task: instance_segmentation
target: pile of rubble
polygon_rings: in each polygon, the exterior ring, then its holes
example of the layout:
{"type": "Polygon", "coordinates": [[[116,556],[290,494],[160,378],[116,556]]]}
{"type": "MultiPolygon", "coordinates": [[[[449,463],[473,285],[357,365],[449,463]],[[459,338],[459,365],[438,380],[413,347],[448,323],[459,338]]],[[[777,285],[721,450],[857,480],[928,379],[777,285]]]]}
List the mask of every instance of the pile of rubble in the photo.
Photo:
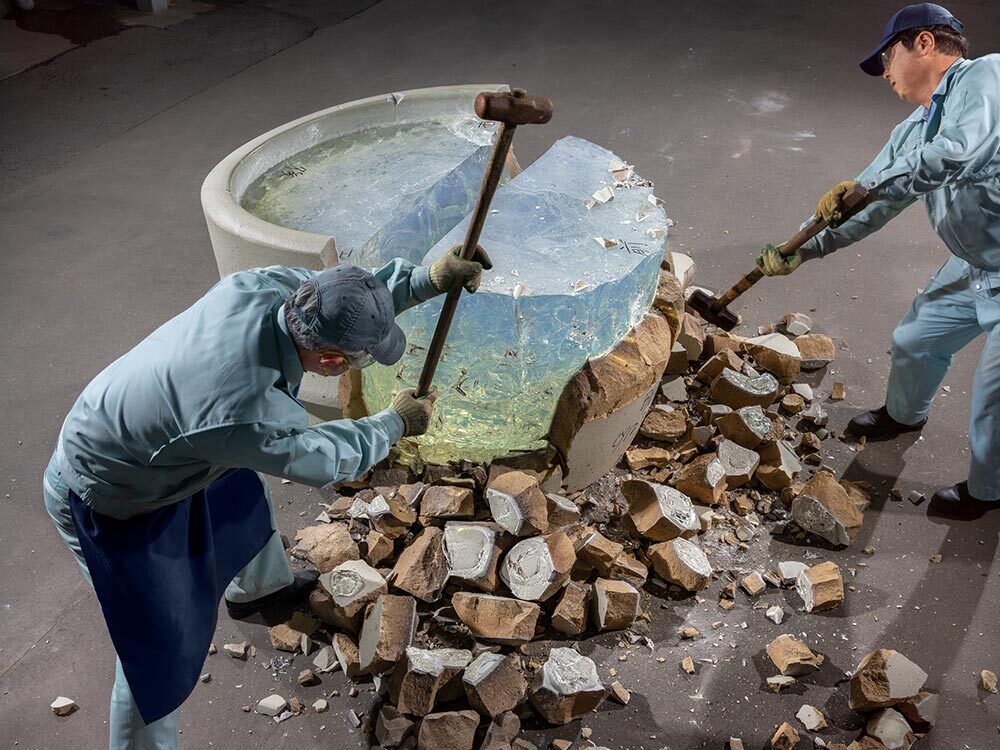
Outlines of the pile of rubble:
{"type": "MultiPolygon", "coordinates": [[[[310,597],[311,615],[301,613],[269,631],[274,648],[313,656],[312,667],[299,674],[300,685],[316,684],[320,673],[341,669],[350,680],[373,680],[381,703],[374,712],[350,715],[383,747],[469,750],[534,747],[518,735],[523,718],[561,725],[587,716],[609,696],[626,703],[630,693],[618,683],[605,687],[592,660],[578,651],[574,641],[592,633],[627,630],[633,642],[646,639],[651,617],[643,597],[667,594],[695,600],[713,580],[724,580],[719,605],[731,609],[739,589],[753,599],[769,587],[795,589],[807,613],[840,607],[847,591],[841,569],[830,559],[811,565],[783,561],[768,569],[744,570],[738,558],[764,531],[831,550],[853,543],[869,501],[866,483],[838,481],[822,459],[823,441],[843,438],[827,431],[828,416],[814,388],[798,381],[801,372],[821,369],[836,357],[833,340],[808,331],[812,323],[804,315],[789,315],[774,329],[748,339],[716,330],[684,312],[678,285],[668,273],[658,304],[677,334],[656,395],[619,467],[582,491],[561,493],[552,473],[516,463],[426,469],[419,481],[407,468],[385,465],[332,499],[312,525],[297,532],[291,554],[314,565],[322,575],[310,597]]],[[[938,698],[922,689],[927,675],[899,653],[880,649],[864,658],[851,678],[850,706],[870,714],[864,736],[849,746],[851,750],[901,749],[932,726],[938,698]]],[[[779,673],[766,681],[777,692],[820,666],[825,658],[791,635],[780,635],[766,649],[779,673]]],[[[256,709],[281,721],[305,710],[302,703],[271,694],[256,709]]],[[[828,725],[820,709],[805,704],[796,717],[805,730],[816,732],[828,725]]],[[[799,741],[799,731],[785,722],[770,741],[773,748],[792,749],[799,741]]],[[[779,625],[786,613],[772,605],[765,616],[779,625]]],[[[696,668],[689,656],[680,665],[691,674],[696,668]]],[[[327,710],[322,698],[312,708],[327,710]]]]}

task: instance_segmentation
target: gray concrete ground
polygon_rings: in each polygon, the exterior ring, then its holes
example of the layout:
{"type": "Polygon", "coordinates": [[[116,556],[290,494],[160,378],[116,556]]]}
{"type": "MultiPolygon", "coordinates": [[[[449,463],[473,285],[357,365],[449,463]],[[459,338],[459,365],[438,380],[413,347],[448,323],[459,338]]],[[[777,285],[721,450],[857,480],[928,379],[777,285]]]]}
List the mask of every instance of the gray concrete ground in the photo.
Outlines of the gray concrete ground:
{"type": "MultiPolygon", "coordinates": [[[[63,416],[90,377],[213,284],[216,271],[199,204],[199,184],[214,164],[235,147],[282,122],[336,103],[399,89],[472,81],[506,81],[552,97],[557,113],[550,125],[520,130],[514,148],[525,165],[565,133],[581,136],[613,149],[654,181],[676,223],[670,244],[695,256],[701,283],[718,289],[748,269],[757,248],[791,233],[830,183],[853,176],[879,149],[892,125],[909,112],[881,81],[861,75],[854,63],[874,42],[896,2],[579,2],[258,2],[230,2],[166,29],[140,26],[91,42],[0,83],[0,245],[4,262],[0,289],[2,373],[0,458],[0,748],[92,748],[104,747],[113,655],[98,606],[44,513],[39,482],[63,416]],[[74,697],[82,709],[60,720],[47,707],[58,694],[74,697]]],[[[1000,638],[997,633],[999,513],[972,524],[927,519],[925,507],[890,501],[881,493],[854,548],[833,556],[843,566],[857,566],[857,590],[839,610],[771,627],[745,605],[726,615],[711,600],[653,603],[656,652],[617,663],[615,637],[591,639],[584,647],[637,693],[627,708],[609,703],[587,721],[597,742],[613,748],[717,748],[733,733],[756,749],[806,701],[825,709],[840,726],[826,737],[844,737],[853,725],[838,682],[871,647],[897,647],[921,665],[943,698],[941,723],[921,747],[986,750],[1000,743],[1000,698],[976,690],[979,669],[1000,670],[1000,638]],[[777,632],[803,633],[831,662],[806,689],[776,696],[763,689],[762,647],[777,632]],[[701,623],[725,621],[721,638],[681,649],[675,632],[685,616],[701,623]],[[689,678],[674,666],[685,653],[718,660],[689,678]]],[[[841,429],[854,411],[881,404],[891,328],[947,253],[915,206],[879,234],[783,280],[764,280],[741,306],[747,320],[765,323],[788,311],[811,311],[823,331],[848,342],[823,382],[846,381],[849,398],[831,408],[834,428],[841,429]]],[[[293,689],[295,668],[274,678],[262,663],[271,656],[263,623],[236,623],[222,615],[216,642],[247,639],[261,647],[256,661],[209,658],[210,683],[199,686],[182,711],[185,747],[362,748],[365,739],[349,725],[346,708],[366,709],[371,695],[335,698],[331,712],[277,724],[240,710],[276,685],[311,702],[321,691],[346,690],[341,676],[327,678],[322,688],[293,689]]],[[[871,446],[858,455],[840,447],[828,461],[849,476],[927,492],[966,476],[968,398],[981,340],[959,355],[922,438],[871,446]]],[[[997,49],[1000,15],[995,0],[952,0],[951,7],[967,24],[977,55],[997,49]]],[[[275,483],[280,526],[286,534],[315,512],[315,494],[275,483]]],[[[577,735],[575,725],[529,735],[538,742],[577,735]]],[[[774,560],[803,554],[772,540],[774,560]]]]}

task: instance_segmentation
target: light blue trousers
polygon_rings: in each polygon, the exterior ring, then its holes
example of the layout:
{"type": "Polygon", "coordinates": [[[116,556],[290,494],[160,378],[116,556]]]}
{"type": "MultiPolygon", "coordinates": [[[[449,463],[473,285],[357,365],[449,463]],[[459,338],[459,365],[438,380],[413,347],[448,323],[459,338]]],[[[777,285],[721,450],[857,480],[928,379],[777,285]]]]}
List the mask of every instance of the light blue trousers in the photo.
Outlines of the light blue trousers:
{"type": "MultiPolygon", "coordinates": [[[[149,725],[144,722],[135,703],[120,661],[116,658],[116,675],[111,697],[109,750],[176,750],[179,746],[179,709],[149,725]]],[[[261,552],[234,579],[226,589],[225,598],[235,602],[252,600],[274,592],[294,581],[279,534],[275,532],[261,552]]],[[[56,471],[50,467],[46,472],[43,486],[46,507],[60,534],[74,555],[88,584],[93,585],[82,551],[70,510],[67,488],[56,471]]],[[[265,480],[261,478],[275,529],[274,511],[268,486],[265,480]]]]}
{"type": "Polygon", "coordinates": [[[969,427],[971,462],[968,477],[968,490],[974,497],[985,500],[1000,499],[1000,272],[980,270],[953,255],[935,275],[924,290],[916,297],[910,310],[899,323],[892,336],[892,359],[887,388],[886,406],[891,417],[904,424],[915,424],[928,416],[932,402],[956,352],[985,333],[985,345],[974,376],[969,427]]]}

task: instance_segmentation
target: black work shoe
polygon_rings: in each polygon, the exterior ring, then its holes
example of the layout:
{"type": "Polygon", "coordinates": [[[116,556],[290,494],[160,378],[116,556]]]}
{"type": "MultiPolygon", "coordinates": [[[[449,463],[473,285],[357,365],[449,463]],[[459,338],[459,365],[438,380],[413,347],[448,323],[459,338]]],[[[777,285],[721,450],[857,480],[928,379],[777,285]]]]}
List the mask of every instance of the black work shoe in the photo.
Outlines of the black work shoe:
{"type": "Polygon", "coordinates": [[[263,597],[245,602],[231,602],[227,598],[225,602],[230,617],[234,619],[243,619],[259,611],[279,606],[291,604],[305,596],[314,588],[319,576],[318,570],[307,570],[296,573],[294,581],[287,586],[263,597]]]}
{"type": "Polygon", "coordinates": [[[872,438],[894,437],[903,433],[921,430],[926,423],[926,419],[914,425],[903,424],[893,419],[888,413],[886,407],[883,406],[876,410],[865,412],[855,417],[848,423],[847,431],[856,436],[872,438]]]}
{"type": "Polygon", "coordinates": [[[932,497],[928,508],[937,515],[953,518],[974,519],[980,517],[989,511],[1000,507],[1000,499],[992,500],[984,500],[976,498],[969,493],[967,482],[960,483],[938,490],[932,497]]]}

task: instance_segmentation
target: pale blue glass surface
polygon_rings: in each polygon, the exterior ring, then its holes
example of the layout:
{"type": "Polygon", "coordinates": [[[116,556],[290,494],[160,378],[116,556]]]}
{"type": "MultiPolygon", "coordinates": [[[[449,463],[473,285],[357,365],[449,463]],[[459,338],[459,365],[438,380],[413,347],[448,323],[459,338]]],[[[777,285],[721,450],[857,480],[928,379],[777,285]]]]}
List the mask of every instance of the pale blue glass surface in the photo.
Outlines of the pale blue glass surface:
{"type": "MultiPolygon", "coordinates": [[[[610,151],[581,139],[567,136],[552,146],[542,157],[497,191],[480,242],[494,260],[494,270],[486,273],[480,291],[473,295],[463,294],[434,380],[441,392],[430,432],[415,441],[422,460],[436,462],[461,459],[484,461],[512,452],[543,447],[557,401],[566,383],[588,359],[607,353],[647,312],[655,292],[668,222],[663,208],[648,201],[653,188],[641,178],[631,177],[627,187],[616,187],[614,200],[588,208],[584,203],[600,188],[616,184],[608,166],[619,159],[610,151]],[[594,238],[616,240],[609,249],[594,238]],[[661,234],[658,240],[649,235],[654,227],[661,234]]],[[[441,307],[441,297],[409,310],[397,319],[409,338],[407,353],[397,366],[365,370],[364,395],[371,412],[385,407],[395,389],[415,386],[441,307]]],[[[465,237],[468,217],[440,239],[423,260],[426,265],[465,237]]]]}

